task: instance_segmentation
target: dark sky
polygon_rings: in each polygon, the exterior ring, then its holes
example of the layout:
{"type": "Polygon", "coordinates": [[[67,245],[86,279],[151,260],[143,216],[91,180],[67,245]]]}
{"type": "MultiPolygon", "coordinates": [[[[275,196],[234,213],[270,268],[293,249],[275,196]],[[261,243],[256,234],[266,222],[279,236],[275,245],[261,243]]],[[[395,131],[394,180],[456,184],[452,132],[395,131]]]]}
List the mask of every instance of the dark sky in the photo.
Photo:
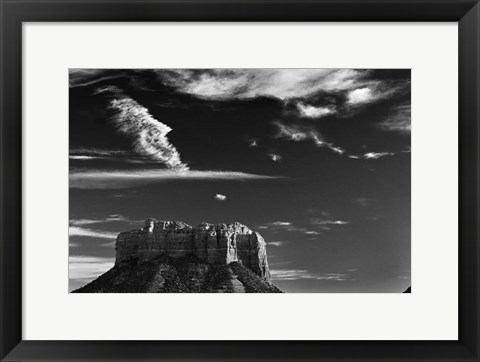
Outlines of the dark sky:
{"type": "Polygon", "coordinates": [[[114,241],[117,233],[142,226],[142,220],[150,216],[160,220],[180,220],[194,226],[204,221],[212,223],[238,221],[261,233],[267,243],[267,252],[274,283],[287,292],[401,292],[410,285],[411,156],[410,149],[410,70],[296,69],[138,70],[111,70],[73,69],[70,75],[70,290],[83,285],[109,268],[114,260],[114,241]]]}

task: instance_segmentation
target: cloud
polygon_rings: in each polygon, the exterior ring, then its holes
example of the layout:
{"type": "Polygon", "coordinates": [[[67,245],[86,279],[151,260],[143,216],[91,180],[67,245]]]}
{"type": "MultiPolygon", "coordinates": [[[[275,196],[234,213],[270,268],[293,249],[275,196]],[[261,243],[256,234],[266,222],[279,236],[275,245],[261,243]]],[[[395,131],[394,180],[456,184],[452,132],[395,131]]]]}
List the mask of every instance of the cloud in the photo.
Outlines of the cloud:
{"type": "Polygon", "coordinates": [[[272,280],[303,280],[307,279],[314,280],[323,280],[340,281],[344,281],[349,279],[349,275],[342,273],[313,273],[303,269],[274,269],[270,271],[272,280]]]}
{"type": "Polygon", "coordinates": [[[311,105],[307,105],[302,103],[297,103],[297,107],[302,117],[311,118],[318,118],[335,113],[335,109],[328,107],[315,107],[311,105]]]}
{"type": "Polygon", "coordinates": [[[241,99],[249,99],[262,96],[273,97],[283,100],[306,97],[321,90],[326,91],[349,90],[369,83],[364,78],[369,74],[369,70],[339,69],[213,69],[211,70],[182,70],[158,71],[157,73],[163,82],[181,92],[191,94],[200,98],[220,100],[241,99]]]}
{"type": "Polygon", "coordinates": [[[169,168],[181,171],[188,170],[188,166],[181,161],[180,154],[172,144],[168,140],[167,135],[172,129],[165,124],[152,117],[147,109],[129,97],[124,96],[121,98],[112,99],[108,107],[115,112],[110,121],[116,129],[116,130],[132,139],[133,145],[135,152],[150,159],[163,163],[169,168]]]}
{"type": "Polygon", "coordinates": [[[114,79],[119,78],[124,76],[123,72],[117,70],[95,69],[85,69],[69,68],[69,86],[72,87],[86,86],[94,84],[100,82],[114,79]]]}
{"type": "Polygon", "coordinates": [[[370,88],[360,88],[349,92],[347,96],[347,103],[352,104],[357,104],[366,103],[370,102],[375,98],[370,88]]]}
{"type": "Polygon", "coordinates": [[[72,226],[80,226],[96,224],[102,223],[121,222],[126,222],[131,223],[140,221],[138,220],[131,220],[126,217],[123,216],[118,214],[112,214],[107,217],[103,218],[95,219],[70,219],[68,223],[72,226]]]}
{"type": "Polygon", "coordinates": [[[174,180],[229,180],[240,181],[266,179],[275,179],[281,177],[275,176],[270,176],[231,171],[200,171],[190,170],[181,172],[168,169],[103,170],[89,169],[87,170],[81,169],[79,170],[71,170],[69,176],[70,188],[77,189],[121,189],[150,184],[156,184],[162,182],[174,180]]]}
{"type": "Polygon", "coordinates": [[[102,157],[121,156],[125,156],[132,155],[130,152],[121,150],[112,150],[92,148],[74,148],[69,151],[70,156],[74,156],[97,157],[102,157]]]}
{"type": "Polygon", "coordinates": [[[286,241],[271,241],[273,242],[268,242],[265,244],[277,247],[279,247],[284,245],[289,242],[286,241]]]}
{"type": "Polygon", "coordinates": [[[227,199],[227,196],[220,194],[216,194],[214,197],[215,200],[224,201],[227,199]]]}
{"type": "Polygon", "coordinates": [[[363,155],[364,160],[365,159],[377,159],[382,157],[394,155],[394,153],[390,152],[370,152],[363,155]]]}
{"type": "Polygon", "coordinates": [[[277,121],[272,123],[276,127],[277,131],[274,137],[277,138],[287,139],[296,142],[308,140],[312,140],[317,147],[323,147],[327,148],[336,153],[341,155],[341,154],[345,153],[345,150],[339,147],[334,146],[332,143],[328,142],[324,139],[320,133],[313,128],[294,124],[288,125],[277,121]]]}
{"type": "Polygon", "coordinates": [[[112,258],[95,257],[91,256],[80,255],[78,256],[69,256],[69,279],[72,280],[82,281],[84,285],[85,284],[96,278],[110,269],[114,266],[114,259],[112,258]]]}
{"type": "Polygon", "coordinates": [[[278,154],[276,154],[270,153],[272,154],[268,154],[268,155],[272,161],[276,162],[280,162],[282,160],[282,156],[278,154]]]}
{"type": "Polygon", "coordinates": [[[396,155],[392,152],[370,152],[360,155],[348,155],[349,158],[354,159],[371,160],[375,160],[383,157],[396,155]]]}
{"type": "Polygon", "coordinates": [[[305,228],[301,227],[298,227],[287,221],[276,221],[268,223],[258,226],[257,229],[268,230],[274,231],[275,232],[282,231],[302,233],[308,235],[317,235],[320,233],[319,232],[305,228]]]}
{"type": "Polygon", "coordinates": [[[411,105],[404,105],[395,108],[390,116],[385,120],[379,124],[380,129],[387,131],[400,132],[398,133],[407,134],[411,133],[411,105]]]}
{"type": "Polygon", "coordinates": [[[70,160],[80,161],[101,160],[130,163],[136,164],[141,163],[151,163],[149,164],[163,163],[159,161],[150,159],[144,156],[140,156],[132,152],[117,150],[112,150],[89,148],[70,149],[69,156],[70,160]]]}
{"type": "Polygon", "coordinates": [[[313,218],[309,220],[312,225],[346,225],[350,223],[349,221],[339,220],[333,220],[321,218],[313,218]]]}
{"type": "Polygon", "coordinates": [[[119,233],[117,232],[108,231],[92,229],[82,227],[78,226],[70,226],[69,229],[69,235],[70,237],[74,236],[81,237],[90,237],[106,239],[116,239],[119,233]]]}
{"type": "Polygon", "coordinates": [[[291,222],[280,221],[277,221],[270,223],[270,225],[275,226],[288,226],[292,225],[291,222]]]}
{"type": "Polygon", "coordinates": [[[392,82],[372,81],[374,80],[364,83],[362,87],[358,87],[354,89],[349,90],[346,95],[346,107],[353,108],[367,104],[374,103],[379,101],[404,92],[410,84],[410,82],[392,82]]]}

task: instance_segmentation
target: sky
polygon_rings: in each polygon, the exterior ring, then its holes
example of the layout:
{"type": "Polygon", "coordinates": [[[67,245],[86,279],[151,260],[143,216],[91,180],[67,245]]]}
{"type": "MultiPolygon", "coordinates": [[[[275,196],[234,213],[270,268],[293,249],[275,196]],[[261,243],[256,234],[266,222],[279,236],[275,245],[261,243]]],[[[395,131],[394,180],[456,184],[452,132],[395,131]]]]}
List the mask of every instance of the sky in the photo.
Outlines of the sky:
{"type": "Polygon", "coordinates": [[[273,283],[286,292],[321,293],[368,293],[403,292],[411,283],[411,77],[409,69],[69,69],[70,206],[69,249],[69,289],[73,290],[89,282],[113,266],[115,237],[120,232],[142,227],[144,218],[151,217],[161,220],[182,221],[195,227],[202,222],[217,223],[240,222],[264,236],[273,283]]]}

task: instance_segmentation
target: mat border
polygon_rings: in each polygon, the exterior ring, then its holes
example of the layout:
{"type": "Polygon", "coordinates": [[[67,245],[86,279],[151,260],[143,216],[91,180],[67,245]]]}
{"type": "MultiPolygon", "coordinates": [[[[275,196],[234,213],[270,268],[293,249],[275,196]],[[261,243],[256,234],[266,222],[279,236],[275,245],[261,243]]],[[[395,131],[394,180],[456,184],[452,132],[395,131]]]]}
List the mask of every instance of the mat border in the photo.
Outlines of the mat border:
{"type": "Polygon", "coordinates": [[[479,182],[480,22],[480,6],[477,0],[381,0],[297,0],[260,0],[175,0],[116,0],[106,1],[84,0],[0,0],[1,31],[0,46],[0,150],[0,356],[1,361],[267,361],[335,360],[340,361],[479,361],[479,249],[478,230],[479,182]],[[297,21],[361,22],[365,21],[386,22],[408,22],[417,21],[440,22],[458,22],[459,28],[459,297],[459,341],[30,341],[22,340],[22,82],[22,22],[141,22],[145,21],[183,21],[262,22],[297,21]]]}

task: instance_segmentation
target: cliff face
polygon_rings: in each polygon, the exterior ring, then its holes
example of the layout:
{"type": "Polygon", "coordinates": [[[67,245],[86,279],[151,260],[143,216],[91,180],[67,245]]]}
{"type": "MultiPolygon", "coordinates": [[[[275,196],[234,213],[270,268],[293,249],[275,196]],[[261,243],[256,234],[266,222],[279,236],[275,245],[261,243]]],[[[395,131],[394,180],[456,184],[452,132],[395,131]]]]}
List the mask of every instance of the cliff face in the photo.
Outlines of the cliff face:
{"type": "Polygon", "coordinates": [[[215,264],[226,265],[236,262],[248,269],[266,281],[270,282],[270,275],[267,258],[265,242],[260,234],[237,222],[228,224],[213,224],[203,223],[195,227],[176,221],[159,221],[150,218],[146,220],[143,228],[121,233],[117,236],[116,245],[116,257],[115,266],[121,266],[122,264],[135,262],[139,264],[151,261],[163,256],[173,259],[181,259],[193,256],[207,264],[215,264]]]}

